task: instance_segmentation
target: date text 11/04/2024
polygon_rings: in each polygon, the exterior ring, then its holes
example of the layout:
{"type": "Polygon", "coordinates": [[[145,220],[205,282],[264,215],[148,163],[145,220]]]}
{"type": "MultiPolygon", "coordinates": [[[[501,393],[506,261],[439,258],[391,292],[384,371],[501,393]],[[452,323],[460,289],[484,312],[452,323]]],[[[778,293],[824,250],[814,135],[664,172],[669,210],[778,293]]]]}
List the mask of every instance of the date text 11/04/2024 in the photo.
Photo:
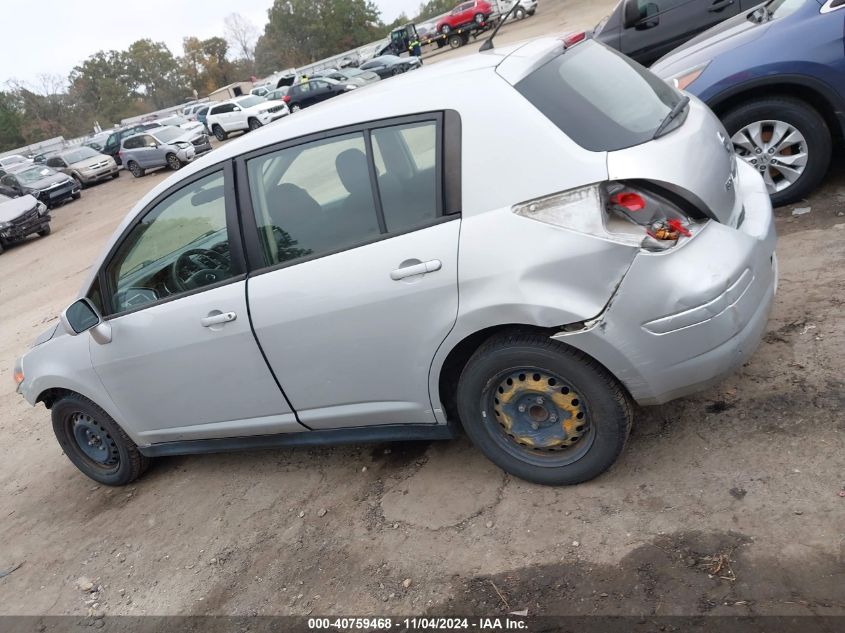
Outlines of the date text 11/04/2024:
{"type": "Polygon", "coordinates": [[[356,618],[309,618],[307,624],[309,630],[328,630],[343,631],[366,630],[389,630],[395,628],[400,630],[415,631],[450,630],[474,630],[485,631],[508,630],[527,630],[528,625],[525,620],[514,618],[492,617],[456,618],[423,617],[401,618],[379,617],[367,618],[363,617],[356,618]]]}

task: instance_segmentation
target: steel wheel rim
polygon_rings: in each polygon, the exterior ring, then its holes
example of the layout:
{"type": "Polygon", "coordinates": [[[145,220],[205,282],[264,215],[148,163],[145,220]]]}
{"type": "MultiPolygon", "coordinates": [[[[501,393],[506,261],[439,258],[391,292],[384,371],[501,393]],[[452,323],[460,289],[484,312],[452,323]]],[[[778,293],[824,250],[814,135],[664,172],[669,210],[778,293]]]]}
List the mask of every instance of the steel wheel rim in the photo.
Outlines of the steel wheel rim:
{"type": "Polygon", "coordinates": [[[748,124],[733,135],[731,139],[738,156],[757,170],[765,181],[769,194],[781,192],[791,186],[804,174],[808,160],[808,150],[806,138],[795,126],[778,120],[763,120],[748,124]]]}
{"type": "Polygon", "coordinates": [[[590,450],[595,438],[595,426],[592,422],[587,402],[573,385],[554,372],[534,367],[522,367],[503,371],[490,381],[482,396],[482,410],[493,440],[509,454],[533,465],[552,467],[566,466],[579,460],[590,450]]]}
{"type": "Polygon", "coordinates": [[[69,434],[83,459],[91,465],[101,470],[111,471],[118,470],[120,463],[120,457],[116,443],[107,430],[91,416],[82,412],[74,412],[67,417],[67,425],[69,434]]]}

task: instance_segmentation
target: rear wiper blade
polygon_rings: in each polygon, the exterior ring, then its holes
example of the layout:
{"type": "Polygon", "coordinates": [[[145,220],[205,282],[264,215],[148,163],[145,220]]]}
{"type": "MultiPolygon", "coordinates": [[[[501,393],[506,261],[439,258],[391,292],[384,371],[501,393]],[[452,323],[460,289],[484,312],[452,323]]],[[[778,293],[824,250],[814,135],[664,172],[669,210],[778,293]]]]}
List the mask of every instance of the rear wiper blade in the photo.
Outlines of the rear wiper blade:
{"type": "Polygon", "coordinates": [[[658,127],[653,136],[653,140],[659,138],[665,131],[674,119],[678,117],[682,113],[683,113],[690,102],[690,97],[685,95],[680,99],[666,116],[658,127]]]}

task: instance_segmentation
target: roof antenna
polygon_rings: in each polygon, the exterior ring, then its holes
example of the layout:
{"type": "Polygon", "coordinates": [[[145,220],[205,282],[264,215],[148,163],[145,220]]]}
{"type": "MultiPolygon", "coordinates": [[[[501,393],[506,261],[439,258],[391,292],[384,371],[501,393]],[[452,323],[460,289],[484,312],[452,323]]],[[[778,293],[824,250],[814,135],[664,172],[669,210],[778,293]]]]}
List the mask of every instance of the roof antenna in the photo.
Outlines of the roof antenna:
{"type": "Polygon", "coordinates": [[[491,50],[494,48],[493,40],[503,24],[520,5],[520,1],[517,0],[506,14],[502,17],[491,35],[482,45],[478,51],[481,52],[491,50]]]}

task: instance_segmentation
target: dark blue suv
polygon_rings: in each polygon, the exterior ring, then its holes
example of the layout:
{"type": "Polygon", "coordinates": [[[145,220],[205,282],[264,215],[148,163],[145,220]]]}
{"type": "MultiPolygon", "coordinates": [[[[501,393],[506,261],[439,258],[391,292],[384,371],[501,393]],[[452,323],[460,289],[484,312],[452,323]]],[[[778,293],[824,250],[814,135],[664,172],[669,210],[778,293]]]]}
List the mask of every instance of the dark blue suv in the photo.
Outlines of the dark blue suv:
{"type": "Polygon", "coordinates": [[[787,204],[805,196],[819,184],[829,165],[833,140],[842,141],[845,129],[845,0],[772,0],[728,20],[698,36],[659,61],[650,70],[706,102],[721,119],[731,137],[738,155],[759,170],[765,181],[775,205],[787,204]]]}

